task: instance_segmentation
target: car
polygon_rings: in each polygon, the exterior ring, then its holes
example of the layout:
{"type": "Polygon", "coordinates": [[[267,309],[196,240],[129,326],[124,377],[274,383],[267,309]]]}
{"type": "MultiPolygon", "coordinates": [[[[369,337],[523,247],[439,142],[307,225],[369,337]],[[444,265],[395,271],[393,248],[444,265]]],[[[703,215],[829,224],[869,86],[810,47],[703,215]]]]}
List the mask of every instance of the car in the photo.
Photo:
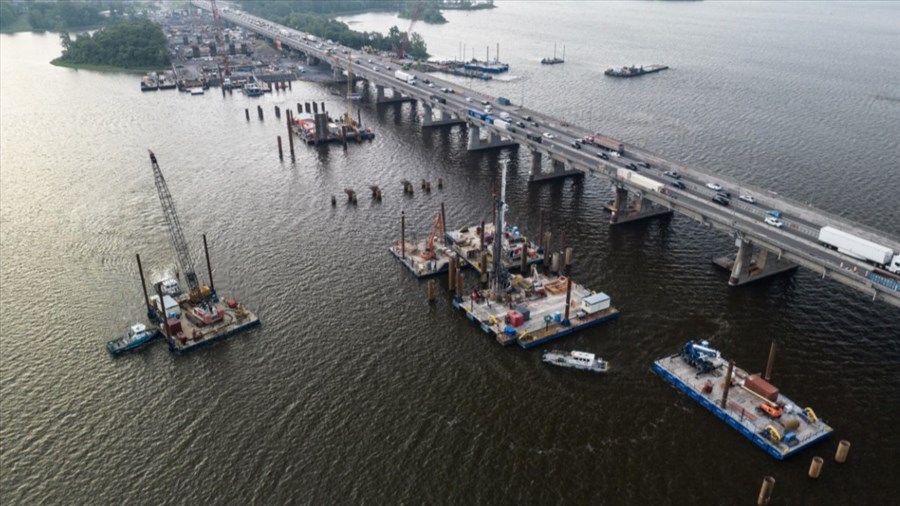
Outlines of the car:
{"type": "Polygon", "coordinates": [[[581,149],[581,145],[577,140],[572,142],[572,146],[576,149],[581,149]]]}
{"type": "Polygon", "coordinates": [[[686,185],[683,182],[679,181],[675,181],[671,183],[672,186],[679,189],[686,189],[686,185]]]}
{"type": "Polygon", "coordinates": [[[756,203],[756,199],[749,195],[743,194],[739,196],[739,199],[746,202],[751,204],[755,204],[756,203]]]}
{"type": "Polygon", "coordinates": [[[388,70],[392,70],[391,66],[387,65],[384,67],[388,70]]]}
{"type": "Polygon", "coordinates": [[[488,105],[491,103],[487,100],[483,100],[480,102],[484,105],[488,105]]]}
{"type": "Polygon", "coordinates": [[[717,191],[721,190],[722,188],[722,186],[716,183],[707,183],[706,186],[710,189],[717,191]]]}
{"type": "Polygon", "coordinates": [[[674,179],[681,179],[681,175],[674,171],[664,171],[664,175],[665,175],[674,179]]]}
{"type": "Polygon", "coordinates": [[[527,121],[532,121],[532,117],[530,115],[526,115],[525,117],[524,115],[524,120],[527,121]]]}
{"type": "Polygon", "coordinates": [[[726,192],[719,192],[715,195],[717,196],[724,199],[730,200],[731,196],[731,194],[726,192]]]}
{"type": "Polygon", "coordinates": [[[544,132],[546,133],[543,133],[543,137],[549,139],[554,139],[555,137],[552,133],[548,132],[544,132]]]}
{"type": "Polygon", "coordinates": [[[650,168],[650,164],[642,161],[642,162],[639,163],[639,165],[645,168],[650,168]]]}
{"type": "Polygon", "coordinates": [[[428,78],[424,78],[422,81],[427,84],[430,84],[431,82],[428,78]]]}
{"type": "Polygon", "coordinates": [[[373,63],[373,60],[371,59],[366,60],[369,62],[367,63],[371,63],[369,64],[373,63]]]}
{"type": "Polygon", "coordinates": [[[513,127],[507,127],[507,130],[511,133],[515,133],[518,131],[513,127]]]}
{"type": "Polygon", "coordinates": [[[716,194],[718,195],[716,195],[712,197],[712,201],[723,206],[728,206],[729,204],[729,199],[723,197],[723,196],[716,194]]]}
{"type": "Polygon", "coordinates": [[[536,122],[532,121],[530,124],[535,127],[539,127],[540,125],[536,122]]]}
{"type": "Polygon", "coordinates": [[[469,102],[473,102],[473,98],[471,97],[466,97],[466,101],[469,102]]]}
{"type": "Polygon", "coordinates": [[[638,166],[633,163],[629,163],[625,166],[629,169],[634,171],[638,171],[638,166]]]}
{"type": "Polygon", "coordinates": [[[601,158],[601,159],[608,160],[609,158],[609,156],[604,152],[601,151],[597,153],[597,156],[601,158]]]}
{"type": "Polygon", "coordinates": [[[610,151],[610,156],[617,158],[621,156],[618,152],[614,151],[610,151]]]}
{"type": "Polygon", "coordinates": [[[520,127],[521,128],[525,128],[525,123],[521,121],[516,121],[516,125],[520,127]]]}
{"type": "Polygon", "coordinates": [[[778,227],[776,228],[781,228],[783,225],[783,221],[773,216],[766,216],[764,220],[765,223],[771,226],[778,227]]]}

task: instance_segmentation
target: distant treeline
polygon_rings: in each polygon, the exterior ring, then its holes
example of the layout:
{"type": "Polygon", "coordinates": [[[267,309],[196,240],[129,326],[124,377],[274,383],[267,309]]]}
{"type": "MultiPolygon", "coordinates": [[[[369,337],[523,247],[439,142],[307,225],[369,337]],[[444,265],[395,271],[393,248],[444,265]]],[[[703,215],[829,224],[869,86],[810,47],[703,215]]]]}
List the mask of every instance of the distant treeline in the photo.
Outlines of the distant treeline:
{"type": "MultiPolygon", "coordinates": [[[[361,4],[397,4],[396,0],[375,0],[351,1],[337,0],[333,2],[313,2],[306,0],[285,1],[281,0],[243,0],[242,5],[247,12],[313,35],[338,42],[343,45],[356,49],[368,46],[378,50],[390,51],[401,47],[406,33],[401,31],[395,26],[390,29],[387,35],[376,32],[361,32],[350,29],[348,25],[330,18],[323,13],[342,5],[345,7],[352,4],[358,10],[361,4]],[[312,11],[304,10],[308,6],[312,11]]],[[[427,47],[420,34],[414,33],[409,36],[407,53],[416,58],[424,59],[428,57],[427,47]]]]}
{"type": "Polygon", "coordinates": [[[113,20],[125,14],[132,14],[136,7],[136,3],[111,0],[84,0],[80,1],[62,0],[50,2],[46,1],[28,1],[20,3],[14,3],[3,0],[0,3],[0,28],[6,27],[16,22],[19,18],[24,16],[27,25],[23,25],[25,29],[61,31],[71,28],[81,28],[99,25],[113,20]],[[101,13],[106,12],[108,16],[101,13]]]}
{"type": "Polygon", "coordinates": [[[160,26],[146,19],[130,21],[121,21],[103,28],[92,35],[88,34],[79,35],[76,39],[72,39],[67,32],[61,35],[63,54],[56,62],[67,64],[80,64],[101,65],[125,68],[163,68],[170,65],[170,59],[167,47],[167,39],[160,26]]]}

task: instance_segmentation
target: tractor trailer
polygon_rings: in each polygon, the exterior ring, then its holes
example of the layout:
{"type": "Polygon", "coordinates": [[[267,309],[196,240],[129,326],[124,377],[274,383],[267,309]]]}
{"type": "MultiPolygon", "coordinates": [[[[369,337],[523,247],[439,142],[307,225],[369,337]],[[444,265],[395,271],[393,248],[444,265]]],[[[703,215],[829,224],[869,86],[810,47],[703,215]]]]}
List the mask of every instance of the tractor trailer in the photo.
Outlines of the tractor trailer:
{"type": "Polygon", "coordinates": [[[826,226],[819,230],[818,240],[824,245],[849,256],[875,264],[878,268],[883,268],[895,274],[900,274],[900,252],[896,252],[889,248],[855,236],[832,227],[826,226]]]}
{"type": "Polygon", "coordinates": [[[415,84],[416,80],[415,76],[407,73],[400,70],[396,70],[394,74],[396,78],[409,84],[415,84]]]}

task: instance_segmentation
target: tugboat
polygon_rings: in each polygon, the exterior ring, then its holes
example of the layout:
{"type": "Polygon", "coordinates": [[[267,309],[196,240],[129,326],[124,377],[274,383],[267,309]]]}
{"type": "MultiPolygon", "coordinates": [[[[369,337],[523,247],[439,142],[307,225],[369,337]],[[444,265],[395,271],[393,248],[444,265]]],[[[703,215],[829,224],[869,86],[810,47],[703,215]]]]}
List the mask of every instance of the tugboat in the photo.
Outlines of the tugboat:
{"type": "Polygon", "coordinates": [[[154,329],[148,330],[145,325],[138,323],[131,326],[125,335],[107,342],[106,347],[110,354],[117,356],[129,351],[140,347],[150,342],[160,335],[159,329],[154,329]]]}
{"type": "Polygon", "coordinates": [[[256,77],[251,75],[244,87],[244,92],[246,96],[254,97],[262,95],[263,91],[258,82],[256,77]]]}
{"type": "Polygon", "coordinates": [[[562,58],[558,58],[556,55],[556,44],[554,44],[554,53],[552,58],[548,57],[541,58],[541,64],[551,65],[554,64],[560,64],[565,62],[565,45],[564,45],[562,58]]]}
{"type": "Polygon", "coordinates": [[[601,358],[591,353],[576,351],[569,352],[558,350],[545,350],[542,355],[542,361],[548,364],[600,373],[608,371],[608,363],[601,358]]]}

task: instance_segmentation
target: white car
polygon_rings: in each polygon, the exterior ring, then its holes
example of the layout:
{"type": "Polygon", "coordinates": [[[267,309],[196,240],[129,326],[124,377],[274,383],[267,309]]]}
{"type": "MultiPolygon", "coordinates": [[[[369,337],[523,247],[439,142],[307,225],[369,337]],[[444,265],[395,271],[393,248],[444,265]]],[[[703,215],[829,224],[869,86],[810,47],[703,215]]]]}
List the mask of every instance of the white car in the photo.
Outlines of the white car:
{"type": "Polygon", "coordinates": [[[469,102],[473,102],[473,98],[471,97],[466,97],[466,101],[469,102]]]}
{"type": "Polygon", "coordinates": [[[710,189],[717,191],[721,190],[722,188],[722,186],[718,184],[714,183],[707,183],[706,186],[710,189]]]}
{"type": "Polygon", "coordinates": [[[744,195],[739,195],[739,199],[746,202],[751,204],[755,204],[756,203],[756,199],[749,195],[744,195]]]}
{"type": "Polygon", "coordinates": [[[621,157],[620,156],[620,154],[618,152],[614,151],[610,151],[609,154],[611,156],[615,158],[621,157]]]}
{"type": "Polygon", "coordinates": [[[554,139],[555,137],[552,133],[548,132],[544,132],[546,133],[543,133],[543,137],[549,139],[554,139]]]}
{"type": "Polygon", "coordinates": [[[766,224],[779,228],[783,227],[783,221],[775,217],[771,216],[766,216],[765,220],[764,220],[766,224]]]}

